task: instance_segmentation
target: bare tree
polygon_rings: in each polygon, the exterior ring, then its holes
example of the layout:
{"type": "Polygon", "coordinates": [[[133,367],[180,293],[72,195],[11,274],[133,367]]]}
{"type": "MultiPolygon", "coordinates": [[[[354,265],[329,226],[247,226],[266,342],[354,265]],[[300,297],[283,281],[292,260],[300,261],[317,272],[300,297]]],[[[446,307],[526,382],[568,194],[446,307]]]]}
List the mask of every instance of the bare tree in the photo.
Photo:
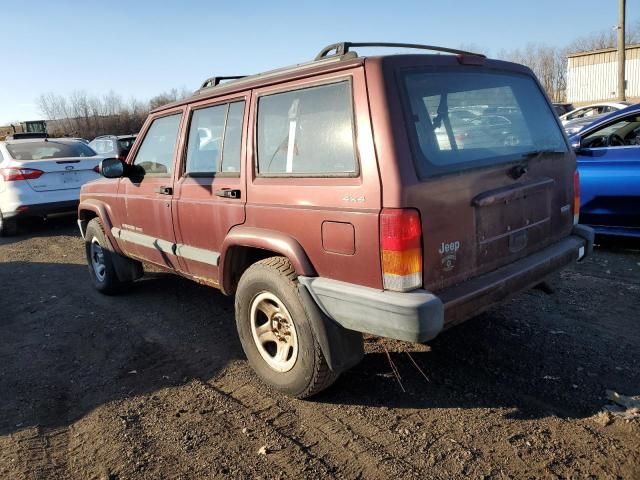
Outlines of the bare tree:
{"type": "MultiPolygon", "coordinates": [[[[602,30],[577,39],[565,47],[552,47],[540,44],[529,44],[522,49],[508,50],[501,50],[496,57],[526,65],[535,73],[551,99],[556,102],[560,102],[566,100],[567,72],[567,55],[571,53],[615,47],[617,42],[615,29],[613,27],[609,30],[602,30]]],[[[626,27],[626,44],[640,44],[640,20],[639,18],[626,27]]]]}
{"type": "Polygon", "coordinates": [[[552,100],[557,102],[565,100],[566,82],[566,50],[564,49],[538,44],[529,44],[523,49],[517,49],[509,51],[502,51],[498,53],[498,57],[510,61],[526,65],[534,72],[547,93],[552,100]]]}
{"type": "MultiPolygon", "coordinates": [[[[568,51],[572,53],[609,48],[613,48],[617,45],[616,28],[613,26],[609,29],[598,31],[577,39],[568,45],[568,51]]],[[[640,43],[640,18],[627,25],[625,35],[625,42],[627,45],[640,43]]]]}
{"type": "Polygon", "coordinates": [[[74,91],[67,97],[50,92],[39,96],[37,100],[38,107],[44,116],[49,120],[48,125],[49,133],[55,136],[73,136],[91,139],[99,135],[110,134],[125,134],[137,132],[141,127],[149,111],[147,105],[134,99],[125,104],[121,96],[112,91],[102,97],[90,96],[84,91],[74,91]]]}
{"type": "Polygon", "coordinates": [[[172,102],[185,98],[191,95],[190,91],[183,87],[180,91],[174,88],[166,92],[161,93],[152,98],[149,102],[149,106],[151,110],[172,102]]]}

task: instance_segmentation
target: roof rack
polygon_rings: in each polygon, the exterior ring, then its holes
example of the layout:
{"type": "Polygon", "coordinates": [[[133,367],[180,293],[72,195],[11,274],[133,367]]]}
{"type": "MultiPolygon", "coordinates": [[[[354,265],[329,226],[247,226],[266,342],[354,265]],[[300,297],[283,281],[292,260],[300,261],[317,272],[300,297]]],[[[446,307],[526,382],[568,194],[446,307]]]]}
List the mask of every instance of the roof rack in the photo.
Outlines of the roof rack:
{"type": "Polygon", "coordinates": [[[200,89],[206,88],[219,85],[222,81],[231,80],[235,80],[240,79],[246,77],[243,75],[239,76],[217,76],[211,77],[205,80],[201,86],[200,89]]]}
{"type": "Polygon", "coordinates": [[[319,60],[328,56],[331,51],[335,50],[335,55],[341,56],[346,54],[353,47],[394,47],[418,49],[450,53],[460,55],[471,55],[486,58],[486,56],[482,54],[444,47],[418,44],[397,43],[375,42],[340,42],[325,46],[315,58],[315,60],[319,60]]]}

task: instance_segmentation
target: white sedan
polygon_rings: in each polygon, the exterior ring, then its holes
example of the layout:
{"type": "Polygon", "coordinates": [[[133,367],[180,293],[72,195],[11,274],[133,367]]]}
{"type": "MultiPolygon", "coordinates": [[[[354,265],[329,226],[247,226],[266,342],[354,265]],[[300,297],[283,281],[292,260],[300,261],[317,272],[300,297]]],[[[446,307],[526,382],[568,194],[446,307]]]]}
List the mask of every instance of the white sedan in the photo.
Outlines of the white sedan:
{"type": "Polygon", "coordinates": [[[37,138],[39,139],[7,140],[0,143],[0,235],[16,234],[16,220],[20,217],[45,217],[56,214],[75,213],[78,205],[80,188],[84,183],[100,178],[99,163],[103,158],[82,141],[70,139],[37,138]]]}
{"type": "Polygon", "coordinates": [[[604,102],[577,108],[559,117],[563,126],[568,122],[574,120],[587,117],[592,117],[620,110],[627,107],[633,103],[628,102],[604,102]]]}

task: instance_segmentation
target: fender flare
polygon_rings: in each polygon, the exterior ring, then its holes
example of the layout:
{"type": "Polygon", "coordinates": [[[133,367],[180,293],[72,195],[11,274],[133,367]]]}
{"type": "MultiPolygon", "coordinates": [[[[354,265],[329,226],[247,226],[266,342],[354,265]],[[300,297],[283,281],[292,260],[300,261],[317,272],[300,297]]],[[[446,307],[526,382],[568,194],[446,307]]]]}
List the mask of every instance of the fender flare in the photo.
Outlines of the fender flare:
{"type": "Polygon", "coordinates": [[[110,219],[110,207],[105,203],[95,199],[89,199],[81,202],[78,207],[78,220],[82,235],[84,236],[86,229],[86,225],[82,226],[83,219],[82,211],[88,211],[93,212],[101,221],[105,229],[105,233],[111,244],[115,252],[119,254],[124,254],[112,233],[113,224],[110,219]]]}
{"type": "Polygon", "coordinates": [[[231,275],[227,273],[231,259],[230,251],[235,247],[250,247],[273,251],[289,259],[297,274],[307,276],[316,276],[317,274],[303,248],[295,238],[277,231],[255,227],[236,226],[229,231],[222,245],[218,264],[220,284],[224,293],[231,291],[231,275]]]}

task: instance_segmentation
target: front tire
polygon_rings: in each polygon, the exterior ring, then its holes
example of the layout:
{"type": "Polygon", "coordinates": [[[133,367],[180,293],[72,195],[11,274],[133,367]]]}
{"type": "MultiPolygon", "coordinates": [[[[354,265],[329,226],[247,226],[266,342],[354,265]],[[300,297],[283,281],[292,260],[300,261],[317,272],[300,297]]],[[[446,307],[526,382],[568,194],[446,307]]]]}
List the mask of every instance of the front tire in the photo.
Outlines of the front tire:
{"type": "Polygon", "coordinates": [[[85,235],[85,244],[86,256],[91,280],[95,288],[100,292],[107,295],[112,295],[119,292],[126,283],[119,281],[113,261],[113,256],[116,255],[105,233],[101,222],[98,218],[94,218],[88,223],[85,235]]]}
{"type": "Polygon", "coordinates": [[[242,347],[252,368],[264,382],[275,389],[295,398],[305,398],[316,394],[328,387],[337,379],[338,375],[330,370],[317,340],[314,335],[310,319],[299,296],[297,276],[290,262],[285,257],[271,257],[258,262],[249,267],[240,279],[235,300],[236,324],[242,347]]]}

